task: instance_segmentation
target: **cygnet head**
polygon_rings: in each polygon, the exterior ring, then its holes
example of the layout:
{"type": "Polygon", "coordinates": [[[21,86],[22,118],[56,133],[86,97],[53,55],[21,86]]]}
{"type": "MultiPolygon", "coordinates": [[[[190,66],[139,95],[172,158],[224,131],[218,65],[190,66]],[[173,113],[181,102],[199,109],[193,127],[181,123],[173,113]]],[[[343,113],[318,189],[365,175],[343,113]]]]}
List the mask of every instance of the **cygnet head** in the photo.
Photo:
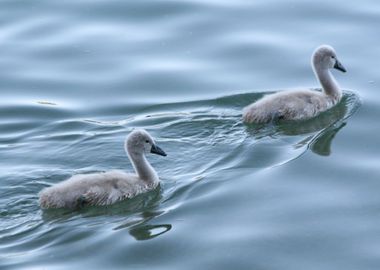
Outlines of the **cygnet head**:
{"type": "Polygon", "coordinates": [[[125,143],[125,149],[128,154],[128,155],[139,156],[137,155],[142,155],[146,153],[150,153],[157,154],[162,156],[166,156],[166,154],[160,147],[155,144],[154,140],[147,131],[146,131],[142,129],[138,129],[140,130],[135,130],[130,133],[127,137],[125,143]]]}
{"type": "Polygon", "coordinates": [[[346,70],[342,64],[340,63],[338,59],[335,51],[331,46],[327,45],[320,45],[314,52],[312,56],[312,65],[314,69],[319,70],[325,70],[329,69],[334,68],[343,72],[346,72],[346,70]]]}

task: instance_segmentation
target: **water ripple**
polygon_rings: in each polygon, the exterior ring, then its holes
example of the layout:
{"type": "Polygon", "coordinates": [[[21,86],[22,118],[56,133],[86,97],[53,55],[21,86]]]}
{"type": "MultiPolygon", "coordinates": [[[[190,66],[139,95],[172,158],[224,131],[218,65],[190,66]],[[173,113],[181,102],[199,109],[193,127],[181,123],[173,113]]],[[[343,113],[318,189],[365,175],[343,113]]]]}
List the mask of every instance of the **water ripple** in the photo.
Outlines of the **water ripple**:
{"type": "Polygon", "coordinates": [[[377,269],[378,264],[376,248],[380,242],[378,231],[378,165],[376,117],[379,113],[378,77],[377,73],[379,5],[371,0],[360,3],[324,0],[318,3],[267,1],[218,1],[214,0],[158,1],[41,1],[37,2],[5,0],[1,2],[0,113],[0,204],[0,269],[91,268],[192,269],[197,267],[211,269],[377,269]],[[123,150],[124,137],[135,128],[146,128],[169,155],[165,159],[148,156],[162,179],[161,188],[113,206],[70,211],[66,210],[42,211],[38,205],[38,191],[76,174],[116,169],[133,170],[123,150]],[[275,125],[244,125],[241,121],[241,108],[274,90],[317,85],[308,61],[312,50],[321,43],[333,44],[348,70],[348,74],[336,76],[340,84],[357,90],[363,102],[352,91],[345,91],[342,102],[332,109],[310,120],[293,123],[282,122],[275,125]]]}

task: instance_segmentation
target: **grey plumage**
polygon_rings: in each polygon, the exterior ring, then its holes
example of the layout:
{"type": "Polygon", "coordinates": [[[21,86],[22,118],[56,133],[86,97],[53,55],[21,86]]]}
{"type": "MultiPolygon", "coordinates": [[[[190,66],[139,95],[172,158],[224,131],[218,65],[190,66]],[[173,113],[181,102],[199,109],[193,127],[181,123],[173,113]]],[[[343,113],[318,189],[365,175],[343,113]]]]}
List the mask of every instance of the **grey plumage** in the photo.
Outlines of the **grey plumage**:
{"type": "Polygon", "coordinates": [[[125,144],[125,149],[136,171],[136,174],[128,173],[116,170],[101,173],[83,174],[76,175],[62,182],[42,190],[39,195],[39,203],[42,208],[76,208],[85,205],[108,205],[126,199],[131,198],[139,194],[153,189],[159,185],[159,179],[156,172],[145,158],[145,152],[149,152],[156,153],[160,155],[166,155],[154,142],[153,138],[144,130],[135,130],[127,138],[125,144]]]}
{"type": "Polygon", "coordinates": [[[301,90],[285,91],[267,95],[243,109],[243,121],[246,123],[266,123],[275,119],[296,120],[311,118],[322,112],[327,110],[339,102],[342,96],[342,92],[328,69],[335,68],[344,72],[346,71],[342,65],[338,60],[334,49],[330,46],[326,45],[322,45],[315,50],[312,57],[312,66],[315,74],[322,86],[322,92],[311,90],[301,90]]]}

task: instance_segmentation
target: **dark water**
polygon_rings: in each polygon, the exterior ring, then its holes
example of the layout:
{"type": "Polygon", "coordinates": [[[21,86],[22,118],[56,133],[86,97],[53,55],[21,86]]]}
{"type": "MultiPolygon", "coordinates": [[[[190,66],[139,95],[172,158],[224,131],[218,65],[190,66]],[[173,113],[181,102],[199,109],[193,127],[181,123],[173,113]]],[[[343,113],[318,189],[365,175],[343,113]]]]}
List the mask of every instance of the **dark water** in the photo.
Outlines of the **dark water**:
{"type": "Polygon", "coordinates": [[[373,1],[350,2],[344,1],[161,1],[8,1],[0,1],[0,265],[1,269],[196,269],[380,269],[379,125],[377,117],[380,113],[379,77],[380,41],[380,3],[373,1]],[[124,137],[136,127],[147,129],[169,155],[165,158],[150,156],[150,160],[162,179],[161,188],[109,207],[89,208],[78,211],[59,210],[43,211],[38,206],[38,192],[45,187],[61,181],[74,174],[116,169],[133,170],[123,151],[124,137]],[[332,44],[348,73],[333,72],[345,92],[342,102],[328,112],[308,121],[265,126],[247,126],[241,123],[241,109],[267,92],[302,87],[319,87],[309,65],[311,52],[320,44],[332,44]]]}

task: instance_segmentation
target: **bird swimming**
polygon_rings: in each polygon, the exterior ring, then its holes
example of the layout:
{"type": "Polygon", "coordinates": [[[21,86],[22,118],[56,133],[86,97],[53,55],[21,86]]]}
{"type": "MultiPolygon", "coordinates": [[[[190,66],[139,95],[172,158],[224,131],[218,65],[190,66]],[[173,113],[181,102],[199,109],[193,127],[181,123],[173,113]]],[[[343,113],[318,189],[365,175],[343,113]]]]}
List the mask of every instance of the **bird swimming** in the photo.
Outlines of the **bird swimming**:
{"type": "Polygon", "coordinates": [[[296,90],[279,92],[267,95],[243,109],[243,122],[248,123],[267,123],[277,119],[292,120],[299,120],[311,118],[324,111],[328,110],[340,101],[342,97],[342,92],[330,71],[330,69],[334,68],[343,72],[347,71],[337,58],[335,50],[330,45],[320,45],[314,52],[312,56],[311,62],[313,70],[322,87],[322,91],[308,90],[296,90]]]}
{"type": "Polygon", "coordinates": [[[122,200],[127,199],[156,188],[159,184],[159,178],[156,172],[146,159],[145,153],[151,153],[166,156],[166,153],[156,144],[154,140],[147,131],[142,129],[135,130],[128,135],[125,141],[125,150],[135,170],[135,174],[122,172],[124,171],[115,170],[104,172],[88,174],[81,174],[75,175],[64,181],[42,190],[39,195],[39,202],[41,207],[45,209],[50,208],[79,208],[88,205],[109,205],[122,200]]]}

